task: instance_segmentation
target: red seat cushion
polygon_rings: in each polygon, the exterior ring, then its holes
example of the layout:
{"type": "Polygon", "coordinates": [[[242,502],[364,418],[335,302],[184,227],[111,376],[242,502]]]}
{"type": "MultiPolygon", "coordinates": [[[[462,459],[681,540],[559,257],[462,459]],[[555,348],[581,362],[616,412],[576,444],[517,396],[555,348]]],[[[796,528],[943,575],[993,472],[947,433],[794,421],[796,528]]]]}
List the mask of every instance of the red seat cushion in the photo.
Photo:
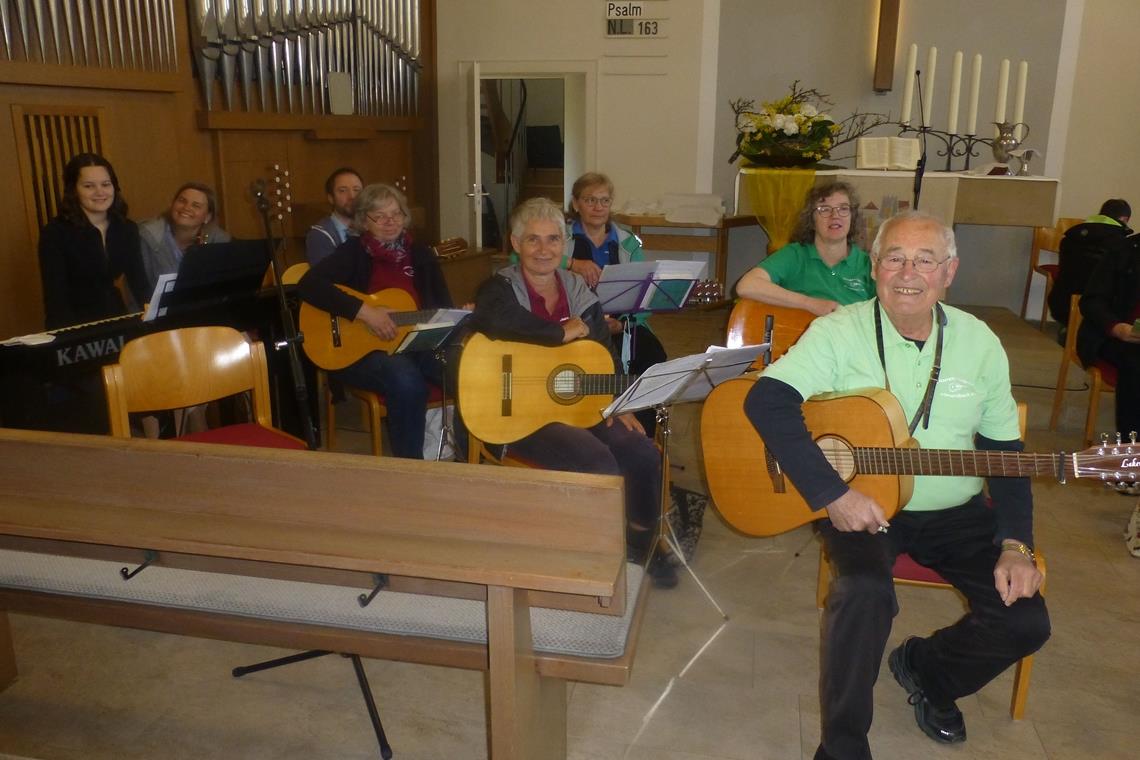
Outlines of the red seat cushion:
{"type": "Polygon", "coordinates": [[[936,572],[919,564],[906,553],[902,553],[897,556],[892,572],[892,576],[897,579],[935,583],[948,584],[946,580],[936,572]]]}
{"type": "Polygon", "coordinates": [[[1037,266],[1037,271],[1056,280],[1059,273],[1059,264],[1041,264],[1037,266]]]}
{"type": "Polygon", "coordinates": [[[1093,365],[1100,373],[1104,382],[1110,386],[1115,387],[1117,383],[1117,368],[1109,362],[1102,360],[1097,360],[1093,365]]]}
{"type": "Polygon", "coordinates": [[[251,422],[225,426],[196,433],[180,436],[176,440],[195,442],[287,449],[305,449],[306,445],[301,441],[283,432],[251,422]]]}

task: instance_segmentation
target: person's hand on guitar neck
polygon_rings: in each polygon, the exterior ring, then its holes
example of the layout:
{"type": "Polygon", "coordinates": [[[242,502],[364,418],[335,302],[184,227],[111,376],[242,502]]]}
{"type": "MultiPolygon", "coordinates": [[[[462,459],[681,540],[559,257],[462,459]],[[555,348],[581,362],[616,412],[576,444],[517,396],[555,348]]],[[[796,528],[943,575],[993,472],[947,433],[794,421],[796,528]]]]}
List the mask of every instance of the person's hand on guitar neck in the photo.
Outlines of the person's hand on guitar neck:
{"type": "Polygon", "coordinates": [[[383,307],[378,307],[367,304],[362,304],[354,319],[363,322],[370,331],[383,340],[393,340],[397,334],[397,327],[389,315],[389,310],[383,307]]]}
{"type": "Polygon", "coordinates": [[[581,338],[588,338],[590,334],[589,328],[583,320],[579,317],[572,317],[561,322],[561,326],[564,332],[562,343],[565,344],[581,338]]]}
{"type": "Polygon", "coordinates": [[[889,525],[881,507],[871,498],[854,489],[849,489],[846,493],[825,507],[832,524],[840,531],[845,532],[863,531],[870,533],[885,532],[889,525]]]}

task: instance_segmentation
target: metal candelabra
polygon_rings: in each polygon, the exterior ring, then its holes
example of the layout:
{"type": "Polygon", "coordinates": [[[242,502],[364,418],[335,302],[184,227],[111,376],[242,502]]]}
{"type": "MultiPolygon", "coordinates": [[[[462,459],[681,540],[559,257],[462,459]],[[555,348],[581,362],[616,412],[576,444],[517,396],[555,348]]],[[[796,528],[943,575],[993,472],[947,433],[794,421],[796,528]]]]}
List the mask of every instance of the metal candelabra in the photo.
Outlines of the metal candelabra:
{"type": "Polygon", "coordinates": [[[964,170],[970,170],[971,159],[979,156],[975,149],[977,145],[984,145],[993,149],[993,138],[981,138],[974,134],[960,135],[936,129],[928,126],[920,127],[914,127],[905,123],[899,123],[899,135],[903,136],[910,133],[932,137],[941,142],[943,147],[936,150],[936,155],[945,157],[945,172],[954,171],[952,163],[955,158],[964,158],[964,170]]]}

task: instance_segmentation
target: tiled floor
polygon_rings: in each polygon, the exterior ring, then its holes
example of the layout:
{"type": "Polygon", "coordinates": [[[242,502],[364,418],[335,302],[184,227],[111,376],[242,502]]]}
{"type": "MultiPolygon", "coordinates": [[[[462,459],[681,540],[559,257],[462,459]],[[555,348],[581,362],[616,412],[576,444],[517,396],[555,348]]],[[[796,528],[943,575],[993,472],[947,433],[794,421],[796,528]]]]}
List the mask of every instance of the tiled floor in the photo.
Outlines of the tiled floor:
{"type": "MultiPolygon", "coordinates": [[[[569,710],[570,755],[577,760],[622,758],[676,760],[810,757],[818,740],[818,616],[813,599],[819,550],[806,527],[768,540],[736,536],[711,512],[693,568],[731,617],[724,622],[687,576],[676,590],[651,595],[632,682],[625,688],[573,686],[569,710]]],[[[348,661],[330,657],[234,681],[229,668],[275,654],[277,650],[17,616],[12,617],[21,678],[0,697],[0,752],[35,758],[366,758],[379,756],[348,661]]],[[[886,671],[876,690],[872,745],[879,760],[958,758],[1110,760],[1136,757],[1135,723],[1140,697],[1140,649],[1136,644],[1140,613],[1140,562],[1127,556],[1120,533],[1134,502],[1080,480],[1065,486],[1044,479],[1035,483],[1038,542],[1049,561],[1048,599],[1054,626],[1053,638],[1036,658],[1026,720],[1012,723],[1008,715],[1010,673],[961,703],[970,740],[954,747],[937,746],[918,731],[903,693],[886,671]]],[[[476,673],[385,662],[366,663],[397,759],[486,757],[482,676],[476,673]]],[[[1060,351],[1054,342],[1006,312],[980,312],[1002,337],[1011,355],[1016,395],[1031,405],[1029,449],[1043,451],[1078,445],[1087,395],[1080,391],[1069,394],[1059,434],[1044,430],[1060,351]]],[[[893,641],[946,624],[960,614],[960,604],[950,592],[899,589],[900,607],[893,641]]],[[[674,356],[718,341],[725,311],[654,318],[668,350],[674,356]]],[[[677,409],[673,416],[675,480],[686,487],[701,489],[696,407],[677,409]]],[[[342,447],[367,451],[363,434],[344,434],[342,447]]],[[[1111,401],[1105,397],[1101,428],[1111,425],[1111,401]]],[[[1068,383],[1078,389],[1082,381],[1074,372],[1068,383]]]]}

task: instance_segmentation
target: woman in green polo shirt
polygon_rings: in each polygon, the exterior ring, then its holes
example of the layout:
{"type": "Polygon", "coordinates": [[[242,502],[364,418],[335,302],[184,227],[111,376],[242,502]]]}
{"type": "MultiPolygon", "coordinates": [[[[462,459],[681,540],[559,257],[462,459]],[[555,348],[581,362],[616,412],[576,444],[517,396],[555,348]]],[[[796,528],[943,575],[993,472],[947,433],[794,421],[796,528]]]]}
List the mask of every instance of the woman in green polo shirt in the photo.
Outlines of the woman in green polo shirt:
{"type": "Polygon", "coordinates": [[[793,234],[793,241],[762,261],[743,276],[736,286],[739,296],[767,303],[806,310],[819,317],[841,306],[869,299],[876,292],[870,275],[871,266],[868,254],[855,243],[861,229],[859,202],[853,187],[845,182],[833,182],[813,188],[809,193],[793,234]]]}

